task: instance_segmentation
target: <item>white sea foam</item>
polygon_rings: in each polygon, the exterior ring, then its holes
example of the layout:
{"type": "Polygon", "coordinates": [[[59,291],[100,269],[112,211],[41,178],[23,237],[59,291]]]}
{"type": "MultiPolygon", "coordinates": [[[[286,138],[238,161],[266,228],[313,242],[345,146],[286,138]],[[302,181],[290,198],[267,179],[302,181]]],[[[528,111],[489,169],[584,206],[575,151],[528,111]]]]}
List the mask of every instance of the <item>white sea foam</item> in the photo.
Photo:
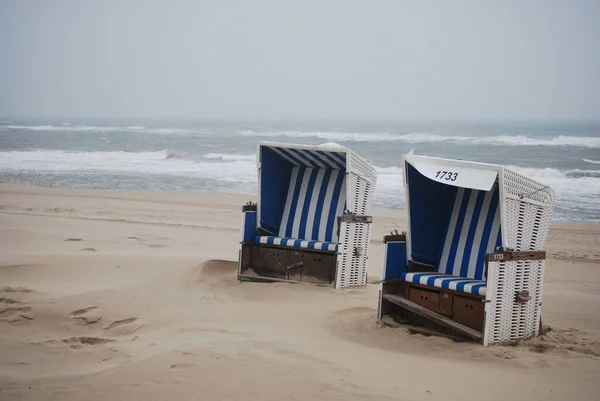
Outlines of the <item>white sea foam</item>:
{"type": "Polygon", "coordinates": [[[194,176],[200,178],[209,178],[229,182],[246,182],[254,180],[256,176],[255,163],[249,160],[235,160],[224,162],[209,159],[202,161],[190,160],[169,156],[173,154],[167,151],[149,152],[69,152],[54,150],[45,150],[41,151],[22,151],[0,152],[0,170],[11,171],[81,172],[147,174],[160,174],[194,176]]]}
{"type": "Polygon", "coordinates": [[[402,169],[399,167],[375,167],[378,175],[394,175],[394,174],[398,175],[402,173],[402,169]]]}
{"type": "Polygon", "coordinates": [[[53,132],[93,132],[123,132],[157,134],[172,134],[176,135],[197,134],[207,133],[207,129],[162,128],[148,128],[144,126],[104,126],[82,125],[73,125],[69,123],[63,123],[57,126],[53,125],[8,125],[0,126],[0,130],[44,131],[53,132]]]}
{"type": "Polygon", "coordinates": [[[567,177],[572,178],[582,178],[586,177],[591,178],[600,178],[600,170],[584,170],[576,169],[574,170],[570,170],[565,173],[567,177]]]}
{"type": "Polygon", "coordinates": [[[600,160],[595,160],[584,158],[581,160],[587,163],[596,164],[600,164],[600,160]]]}
{"type": "Polygon", "coordinates": [[[129,130],[131,131],[149,134],[172,135],[179,135],[183,136],[190,135],[204,135],[211,134],[211,130],[202,128],[198,129],[178,128],[143,128],[145,129],[133,130],[129,130]]]}
{"type": "Polygon", "coordinates": [[[204,157],[207,159],[217,160],[230,161],[247,161],[256,162],[256,155],[231,154],[213,153],[209,153],[204,157]]]}
{"type": "Polygon", "coordinates": [[[576,169],[572,170],[562,171],[552,168],[545,168],[541,169],[533,168],[527,168],[511,166],[510,168],[522,174],[532,178],[549,186],[555,190],[560,208],[570,215],[572,211],[583,210],[596,210],[600,207],[599,203],[600,197],[600,172],[591,170],[582,170],[576,169]]]}
{"type": "Polygon", "coordinates": [[[72,125],[69,123],[64,123],[59,126],[49,125],[9,125],[1,127],[5,130],[43,131],[56,132],[56,131],[71,132],[110,132],[125,131],[129,129],[126,127],[97,126],[81,125],[72,125]]]}
{"type": "Polygon", "coordinates": [[[16,125],[10,125],[2,127],[6,129],[18,130],[22,130],[41,131],[50,131],[55,130],[62,127],[56,127],[49,125],[24,126],[16,125]]]}

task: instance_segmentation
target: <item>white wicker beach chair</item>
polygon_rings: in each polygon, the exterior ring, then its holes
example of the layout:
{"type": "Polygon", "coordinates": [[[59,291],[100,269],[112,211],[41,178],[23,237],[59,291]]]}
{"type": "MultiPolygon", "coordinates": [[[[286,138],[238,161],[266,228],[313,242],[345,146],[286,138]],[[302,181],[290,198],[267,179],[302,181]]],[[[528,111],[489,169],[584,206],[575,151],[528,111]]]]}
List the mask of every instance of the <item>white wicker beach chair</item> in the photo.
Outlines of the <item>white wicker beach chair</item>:
{"type": "Polygon", "coordinates": [[[429,326],[443,333],[479,341],[484,345],[514,341],[538,335],[540,328],[546,241],[555,201],[554,191],[543,184],[498,165],[420,156],[410,154],[403,157],[403,169],[408,217],[406,233],[385,236],[386,252],[380,289],[378,317],[389,324],[410,322],[429,326]]]}
{"type": "Polygon", "coordinates": [[[372,219],[369,215],[376,182],[376,171],[366,161],[349,149],[336,144],[327,144],[316,146],[262,142],[258,143],[258,203],[243,206],[243,220],[238,279],[258,281],[289,280],[334,285],[338,288],[365,286],[366,282],[366,269],[369,250],[372,219]]]}

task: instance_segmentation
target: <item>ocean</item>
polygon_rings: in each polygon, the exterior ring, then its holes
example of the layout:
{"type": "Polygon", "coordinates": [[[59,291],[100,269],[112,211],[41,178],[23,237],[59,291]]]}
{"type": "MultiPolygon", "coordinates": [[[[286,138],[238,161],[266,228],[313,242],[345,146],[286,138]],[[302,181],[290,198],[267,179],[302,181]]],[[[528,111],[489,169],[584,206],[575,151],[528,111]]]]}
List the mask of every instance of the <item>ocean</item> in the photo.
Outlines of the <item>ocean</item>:
{"type": "Polygon", "coordinates": [[[212,191],[254,194],[256,190],[256,158],[257,142],[263,140],[308,144],[335,142],[351,148],[375,166],[378,172],[375,202],[376,207],[403,209],[405,204],[400,164],[402,154],[412,150],[417,154],[502,164],[549,185],[557,191],[556,221],[600,221],[600,123],[536,122],[410,122],[212,121],[52,121],[10,119],[0,121],[0,182],[51,187],[102,188],[129,190],[212,191]]]}

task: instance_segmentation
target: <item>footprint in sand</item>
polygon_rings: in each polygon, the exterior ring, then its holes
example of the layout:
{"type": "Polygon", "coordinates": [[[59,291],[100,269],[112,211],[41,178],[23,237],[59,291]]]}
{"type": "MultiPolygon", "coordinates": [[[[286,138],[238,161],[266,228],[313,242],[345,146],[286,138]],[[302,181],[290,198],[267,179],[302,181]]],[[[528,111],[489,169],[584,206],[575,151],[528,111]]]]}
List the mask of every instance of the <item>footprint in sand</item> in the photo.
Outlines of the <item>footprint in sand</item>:
{"type": "Polygon", "coordinates": [[[90,325],[98,323],[102,318],[102,316],[95,316],[91,317],[81,316],[77,316],[73,318],[84,325],[90,325]]]}
{"type": "Polygon", "coordinates": [[[63,213],[65,212],[70,213],[75,212],[75,209],[67,208],[63,209],[63,208],[56,207],[54,208],[47,208],[43,209],[44,212],[51,213],[63,213]]]}
{"type": "Polygon", "coordinates": [[[91,252],[95,252],[98,250],[94,248],[81,248],[83,249],[79,249],[79,251],[91,252]]]}
{"type": "Polygon", "coordinates": [[[16,304],[20,303],[19,301],[8,298],[2,297],[0,297],[0,303],[12,304],[16,304]]]}
{"type": "Polygon", "coordinates": [[[0,292],[17,293],[28,293],[32,292],[32,290],[25,287],[18,287],[12,288],[14,287],[5,286],[7,287],[2,287],[0,288],[0,292]]]}
{"type": "Polygon", "coordinates": [[[171,369],[179,369],[188,368],[196,365],[192,363],[178,363],[170,366],[171,369]]]}
{"type": "Polygon", "coordinates": [[[65,339],[62,340],[63,343],[68,344],[74,344],[93,345],[104,344],[109,342],[113,342],[114,340],[104,338],[96,337],[87,337],[83,336],[85,337],[73,337],[65,339]]]}
{"type": "Polygon", "coordinates": [[[137,318],[132,317],[128,318],[119,320],[113,322],[109,325],[103,328],[105,331],[109,331],[116,335],[127,335],[132,334],[136,332],[143,327],[143,324],[137,323],[137,318]]]}
{"type": "Polygon", "coordinates": [[[98,306],[90,306],[90,307],[79,309],[74,311],[69,314],[75,320],[84,325],[91,325],[99,322],[103,317],[98,313],[92,313],[91,315],[83,316],[83,315],[88,313],[88,312],[97,310],[98,306]]]}
{"type": "Polygon", "coordinates": [[[0,310],[0,317],[4,317],[13,315],[17,313],[22,313],[31,311],[31,307],[9,307],[4,309],[0,310]]]}
{"type": "Polygon", "coordinates": [[[105,330],[109,330],[114,328],[135,322],[138,319],[134,317],[133,317],[131,318],[130,318],[119,320],[112,322],[109,326],[105,327],[105,330]]]}
{"type": "Polygon", "coordinates": [[[9,307],[0,310],[0,320],[9,323],[16,323],[20,321],[28,321],[33,320],[33,316],[30,313],[32,309],[29,307],[9,307]]]}
{"type": "Polygon", "coordinates": [[[98,308],[98,306],[91,306],[89,307],[88,307],[76,310],[70,313],[71,316],[79,316],[91,310],[98,308]]]}

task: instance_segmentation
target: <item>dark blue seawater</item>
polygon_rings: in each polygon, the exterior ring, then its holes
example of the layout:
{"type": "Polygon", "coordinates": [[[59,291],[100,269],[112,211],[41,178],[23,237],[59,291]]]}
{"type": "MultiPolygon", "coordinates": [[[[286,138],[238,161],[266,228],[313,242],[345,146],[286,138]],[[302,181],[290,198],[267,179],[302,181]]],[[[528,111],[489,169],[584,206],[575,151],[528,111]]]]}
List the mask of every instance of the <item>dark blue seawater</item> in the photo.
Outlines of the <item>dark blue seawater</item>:
{"type": "Polygon", "coordinates": [[[254,121],[83,121],[3,120],[0,124],[0,182],[58,187],[162,190],[190,190],[256,193],[256,169],[255,158],[258,140],[310,144],[335,142],[351,148],[378,168],[376,205],[380,207],[404,208],[404,196],[400,166],[401,155],[412,149],[417,154],[502,164],[552,186],[558,193],[557,220],[581,221],[600,220],[600,123],[596,122],[484,122],[480,123],[432,122],[321,122],[299,121],[266,122],[254,121]]]}

